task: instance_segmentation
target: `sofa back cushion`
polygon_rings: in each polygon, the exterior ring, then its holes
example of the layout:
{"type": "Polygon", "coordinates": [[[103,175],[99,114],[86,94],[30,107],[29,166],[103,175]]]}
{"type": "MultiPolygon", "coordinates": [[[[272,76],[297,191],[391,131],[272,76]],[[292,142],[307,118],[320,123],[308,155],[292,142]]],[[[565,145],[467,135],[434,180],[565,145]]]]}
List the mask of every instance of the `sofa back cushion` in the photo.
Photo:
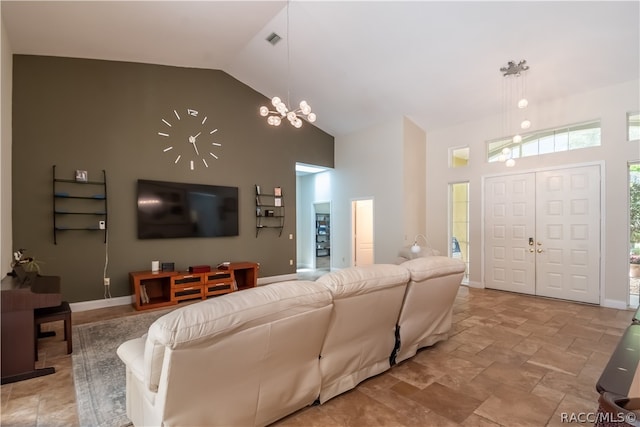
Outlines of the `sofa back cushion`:
{"type": "Polygon", "coordinates": [[[440,256],[432,256],[405,261],[401,266],[407,268],[410,274],[411,278],[408,284],[398,323],[399,333],[399,349],[392,357],[396,363],[415,355],[418,349],[424,347],[432,345],[436,342],[447,338],[452,324],[452,309],[465,269],[465,263],[458,259],[440,256]]]}
{"type": "Polygon", "coordinates": [[[319,400],[323,403],[334,396],[352,388],[365,379],[382,372],[390,367],[389,358],[395,343],[395,328],[409,275],[408,269],[399,266],[380,264],[339,270],[320,277],[317,281],[327,287],[333,295],[334,303],[328,330],[322,349],[320,364],[322,375],[322,387],[319,400]]]}
{"type": "Polygon", "coordinates": [[[238,332],[317,308],[331,306],[332,296],[327,289],[313,282],[307,281],[277,283],[236,292],[179,308],[157,319],[149,328],[145,350],[145,382],[150,391],[157,391],[167,349],[185,349],[221,340],[238,332]]]}

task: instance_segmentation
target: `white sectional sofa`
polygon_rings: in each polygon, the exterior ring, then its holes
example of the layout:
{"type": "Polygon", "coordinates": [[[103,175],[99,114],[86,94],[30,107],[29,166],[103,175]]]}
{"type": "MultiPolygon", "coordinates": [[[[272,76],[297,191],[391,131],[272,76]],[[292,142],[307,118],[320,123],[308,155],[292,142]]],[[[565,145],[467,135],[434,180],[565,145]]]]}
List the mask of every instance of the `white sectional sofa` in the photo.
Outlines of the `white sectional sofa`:
{"type": "Polygon", "coordinates": [[[126,367],[127,415],[135,426],[265,426],[314,402],[323,403],[335,396],[355,387],[358,383],[391,368],[393,361],[411,357],[418,349],[446,338],[451,324],[452,307],[465,267],[461,261],[438,256],[411,260],[399,265],[378,265],[350,268],[327,274],[316,281],[289,281],[236,292],[176,309],[155,321],[145,336],[124,343],[116,350],[126,367]]]}

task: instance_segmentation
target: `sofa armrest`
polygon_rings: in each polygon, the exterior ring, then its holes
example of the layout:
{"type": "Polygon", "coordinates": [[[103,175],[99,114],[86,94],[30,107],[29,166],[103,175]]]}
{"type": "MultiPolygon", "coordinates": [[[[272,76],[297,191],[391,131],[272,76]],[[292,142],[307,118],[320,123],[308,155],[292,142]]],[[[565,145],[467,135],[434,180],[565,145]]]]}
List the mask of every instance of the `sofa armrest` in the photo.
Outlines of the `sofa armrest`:
{"type": "Polygon", "coordinates": [[[123,343],[117,348],[117,354],[132,374],[142,382],[144,378],[144,352],[146,337],[142,337],[130,340],[123,343]]]}

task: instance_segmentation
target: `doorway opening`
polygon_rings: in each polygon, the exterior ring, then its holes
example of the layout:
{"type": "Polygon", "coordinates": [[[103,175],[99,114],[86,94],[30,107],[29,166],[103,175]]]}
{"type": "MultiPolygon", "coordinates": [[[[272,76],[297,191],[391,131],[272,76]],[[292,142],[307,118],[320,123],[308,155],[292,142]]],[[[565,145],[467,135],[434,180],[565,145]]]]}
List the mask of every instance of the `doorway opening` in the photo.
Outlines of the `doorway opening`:
{"type": "Polygon", "coordinates": [[[449,229],[450,253],[451,257],[462,259],[466,266],[465,272],[461,283],[468,284],[469,278],[469,182],[460,182],[449,184],[450,196],[450,224],[449,229]]]}
{"type": "Polygon", "coordinates": [[[331,267],[331,206],[330,202],[324,202],[320,203],[314,203],[314,229],[315,251],[315,262],[314,269],[326,272],[330,271],[331,267]]]}
{"type": "Polygon", "coordinates": [[[373,221],[373,199],[352,200],[352,253],[351,266],[359,266],[370,265],[374,263],[374,244],[373,221]]]}

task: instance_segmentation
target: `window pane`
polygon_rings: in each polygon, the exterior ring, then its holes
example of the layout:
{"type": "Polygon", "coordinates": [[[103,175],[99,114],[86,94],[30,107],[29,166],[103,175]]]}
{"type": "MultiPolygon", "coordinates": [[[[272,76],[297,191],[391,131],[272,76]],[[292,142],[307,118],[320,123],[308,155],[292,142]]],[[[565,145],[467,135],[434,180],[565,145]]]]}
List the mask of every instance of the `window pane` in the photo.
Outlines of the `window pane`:
{"type": "MultiPolygon", "coordinates": [[[[487,158],[489,162],[505,161],[510,158],[517,158],[597,146],[601,146],[601,128],[599,120],[572,126],[541,131],[522,136],[522,143],[515,143],[510,139],[503,139],[487,143],[487,158]],[[503,148],[510,148],[510,153],[505,156],[503,152],[503,148]]],[[[640,113],[629,114],[629,132],[630,138],[640,139],[640,113]]]]}
{"type": "Polygon", "coordinates": [[[555,151],[558,152],[562,151],[566,151],[569,149],[568,138],[569,140],[568,135],[569,136],[567,132],[561,132],[563,133],[559,133],[554,136],[555,147],[555,151]]]}
{"type": "Polygon", "coordinates": [[[640,140],[640,113],[630,113],[626,116],[628,116],[628,141],[640,140]]]}
{"type": "Polygon", "coordinates": [[[555,151],[554,141],[554,137],[551,133],[551,135],[544,136],[539,139],[539,154],[544,154],[551,153],[555,151]]]}
{"type": "Polygon", "coordinates": [[[538,139],[531,141],[522,144],[522,157],[533,156],[538,155],[538,139]]]}
{"type": "Polygon", "coordinates": [[[582,148],[592,147],[600,145],[600,128],[588,128],[584,129],[570,130],[569,135],[569,148],[570,150],[582,148]]]}
{"type": "Polygon", "coordinates": [[[451,149],[450,165],[452,168],[459,167],[467,166],[469,158],[469,147],[462,147],[464,148],[451,149]]]}

